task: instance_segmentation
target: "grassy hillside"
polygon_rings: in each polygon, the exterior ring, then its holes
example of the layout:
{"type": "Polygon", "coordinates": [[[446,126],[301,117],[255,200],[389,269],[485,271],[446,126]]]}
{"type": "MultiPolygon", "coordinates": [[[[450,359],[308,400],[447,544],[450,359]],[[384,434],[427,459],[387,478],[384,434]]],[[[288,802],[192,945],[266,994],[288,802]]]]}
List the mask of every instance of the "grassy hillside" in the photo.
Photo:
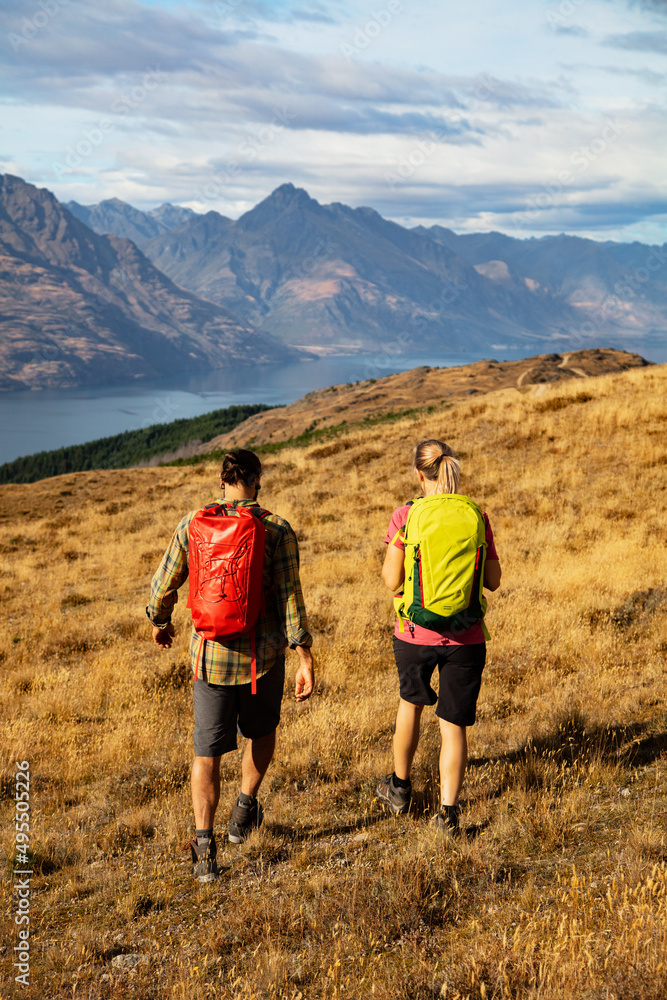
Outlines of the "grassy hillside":
{"type": "MultiPolygon", "coordinates": [[[[291,520],[301,540],[304,591],[316,637],[317,689],[310,703],[297,707],[287,686],[276,758],[263,789],[267,825],[240,848],[221,843],[225,874],[210,888],[192,885],[183,844],[193,834],[188,779],[193,727],[184,599],[176,611],[177,640],[169,653],[152,646],[143,610],[152,573],[181,513],[216,497],[217,465],[87,473],[0,489],[0,539],[4,560],[0,680],[3,716],[2,853],[7,874],[14,863],[14,761],[31,761],[33,985],[14,989],[4,962],[2,995],[32,998],[334,998],[448,998],[452,1000],[662,1000],[667,994],[667,799],[665,509],[667,482],[667,367],[656,366],[521,392],[512,389],[440,405],[432,412],[342,433],[332,441],[268,455],[262,502],[291,520]],[[384,814],[372,795],[378,777],[391,769],[391,731],[398,695],[391,649],[391,599],[379,581],[383,537],[392,508],[415,493],[409,470],[410,446],[426,434],[444,437],[459,451],[464,471],[463,489],[489,511],[504,569],[502,588],[489,599],[491,640],[462,802],[468,836],[456,842],[440,839],[427,822],[437,798],[437,725],[427,710],[413,778],[417,801],[413,814],[397,819],[384,814]],[[118,971],[113,958],[135,952],[142,958],[132,971],[118,971]]],[[[238,756],[225,758],[218,830],[223,833],[237,790],[238,756]]],[[[9,874],[0,887],[5,958],[17,942],[9,874]]]]}
{"type": "Polygon", "coordinates": [[[22,457],[0,466],[0,484],[13,483],[31,483],[51,476],[97,469],[118,469],[146,463],[156,456],[169,457],[167,453],[176,453],[188,444],[197,444],[230,430],[250,417],[270,408],[265,404],[235,405],[190,418],[184,418],[121,433],[82,444],[22,457]]]}
{"type": "Polygon", "coordinates": [[[336,427],[343,423],[359,423],[413,410],[416,405],[439,404],[479,394],[510,388],[518,388],[526,392],[539,385],[596,377],[652,364],[639,355],[610,348],[600,348],[538,355],[514,361],[483,360],[459,366],[441,368],[424,366],[378,378],[370,378],[365,381],[332,386],[307,393],[304,397],[282,408],[269,410],[249,418],[232,430],[202,444],[197,450],[200,455],[237,446],[253,447],[291,440],[336,427]]]}

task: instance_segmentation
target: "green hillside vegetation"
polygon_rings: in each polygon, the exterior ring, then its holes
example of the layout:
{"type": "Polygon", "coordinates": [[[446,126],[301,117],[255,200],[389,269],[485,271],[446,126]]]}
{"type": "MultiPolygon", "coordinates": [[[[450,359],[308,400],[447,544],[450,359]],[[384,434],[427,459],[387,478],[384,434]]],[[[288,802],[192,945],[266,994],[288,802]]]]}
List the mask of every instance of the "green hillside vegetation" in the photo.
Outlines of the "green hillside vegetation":
{"type": "Polygon", "coordinates": [[[195,440],[204,441],[231,430],[252,415],[271,408],[263,404],[250,405],[235,405],[190,418],[184,418],[121,433],[82,444],[22,457],[0,466],[0,484],[28,483],[63,474],[101,469],[119,469],[135,466],[156,456],[171,452],[195,440]]]}
{"type": "MultiPolygon", "coordinates": [[[[302,448],[320,442],[325,442],[335,438],[356,428],[366,429],[384,423],[391,423],[416,414],[427,415],[435,410],[436,406],[430,406],[386,412],[374,417],[368,416],[359,421],[350,422],[344,421],[339,424],[317,428],[317,420],[310,424],[302,433],[281,441],[256,443],[252,438],[247,442],[234,443],[233,447],[250,447],[261,456],[272,455],[289,448],[302,448]]],[[[221,459],[223,454],[221,448],[185,457],[181,457],[161,463],[161,465],[178,466],[199,465],[221,459]]],[[[452,404],[444,404],[444,409],[452,404]]]]}

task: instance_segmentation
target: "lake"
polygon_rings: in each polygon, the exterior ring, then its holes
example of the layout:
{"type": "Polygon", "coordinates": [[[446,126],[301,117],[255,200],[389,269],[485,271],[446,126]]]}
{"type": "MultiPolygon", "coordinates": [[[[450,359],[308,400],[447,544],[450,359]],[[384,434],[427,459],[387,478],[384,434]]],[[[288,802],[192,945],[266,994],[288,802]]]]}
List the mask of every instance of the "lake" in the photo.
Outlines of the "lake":
{"type": "MultiPolygon", "coordinates": [[[[337,384],[376,378],[423,365],[450,367],[480,360],[481,354],[419,356],[412,353],[376,353],[336,356],[280,365],[262,365],[213,370],[206,373],[187,373],[156,381],[138,381],[95,387],[0,393],[0,464],[37,452],[85,442],[124,431],[201,414],[237,403],[287,404],[314,390],[337,384]]],[[[525,347],[513,349],[504,347],[482,355],[500,360],[514,360],[528,355],[525,347]]],[[[667,348],[637,349],[644,357],[657,362],[667,362],[667,348]]]]}

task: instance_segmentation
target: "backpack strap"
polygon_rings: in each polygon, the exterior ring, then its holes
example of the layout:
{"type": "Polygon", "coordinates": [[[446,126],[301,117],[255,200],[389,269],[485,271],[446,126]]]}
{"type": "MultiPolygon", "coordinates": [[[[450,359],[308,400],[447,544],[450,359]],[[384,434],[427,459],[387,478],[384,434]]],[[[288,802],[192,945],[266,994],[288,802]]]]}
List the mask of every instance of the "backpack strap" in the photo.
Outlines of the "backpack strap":
{"type": "Polygon", "coordinates": [[[227,516],[228,514],[227,505],[216,502],[213,503],[206,505],[203,510],[223,516],[227,516]]]}
{"type": "MultiPolygon", "coordinates": [[[[250,639],[251,645],[251,694],[257,694],[257,664],[256,641],[256,624],[252,630],[250,639]]],[[[271,512],[262,508],[248,508],[262,521],[269,516],[271,512]]],[[[260,613],[260,617],[266,613],[266,595],[262,587],[262,599],[260,613]]]]}
{"type": "MultiPolygon", "coordinates": [[[[228,515],[229,509],[235,510],[239,509],[235,505],[234,501],[228,502],[223,501],[222,503],[215,501],[205,506],[203,510],[219,514],[223,516],[228,515]]],[[[241,509],[245,509],[256,515],[261,520],[263,520],[272,513],[267,510],[260,508],[247,507],[241,509]]]]}
{"type": "MultiPolygon", "coordinates": [[[[399,626],[399,632],[404,633],[406,621],[412,635],[414,635],[414,626],[403,612],[402,591],[401,594],[395,596],[394,600],[395,610],[399,626]]],[[[416,500],[421,498],[416,498],[407,501],[403,506],[410,508],[415,504],[416,500]]],[[[393,543],[402,530],[404,534],[407,524],[407,518],[406,524],[398,530],[392,541],[393,543]]]]}
{"type": "Polygon", "coordinates": [[[257,692],[257,664],[256,641],[256,627],[253,626],[250,637],[251,663],[251,694],[255,695],[257,692]]]}
{"type": "Polygon", "coordinates": [[[263,520],[271,514],[271,512],[267,510],[260,508],[259,509],[250,507],[248,509],[254,514],[261,520],[263,520]]]}

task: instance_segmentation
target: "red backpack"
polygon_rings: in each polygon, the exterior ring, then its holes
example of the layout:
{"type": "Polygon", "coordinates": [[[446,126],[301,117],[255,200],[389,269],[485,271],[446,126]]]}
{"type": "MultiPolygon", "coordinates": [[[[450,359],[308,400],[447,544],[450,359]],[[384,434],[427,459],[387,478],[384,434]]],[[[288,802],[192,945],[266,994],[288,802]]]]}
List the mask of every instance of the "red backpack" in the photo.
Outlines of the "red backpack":
{"type": "Polygon", "coordinates": [[[254,626],[264,606],[263,574],[265,529],[263,520],[270,512],[257,508],[229,506],[214,502],[196,513],[189,526],[189,595],[187,605],[191,610],[194,627],[201,640],[195,673],[196,680],[204,641],[231,639],[250,633],[252,693],[256,693],[256,655],[254,626]]]}

